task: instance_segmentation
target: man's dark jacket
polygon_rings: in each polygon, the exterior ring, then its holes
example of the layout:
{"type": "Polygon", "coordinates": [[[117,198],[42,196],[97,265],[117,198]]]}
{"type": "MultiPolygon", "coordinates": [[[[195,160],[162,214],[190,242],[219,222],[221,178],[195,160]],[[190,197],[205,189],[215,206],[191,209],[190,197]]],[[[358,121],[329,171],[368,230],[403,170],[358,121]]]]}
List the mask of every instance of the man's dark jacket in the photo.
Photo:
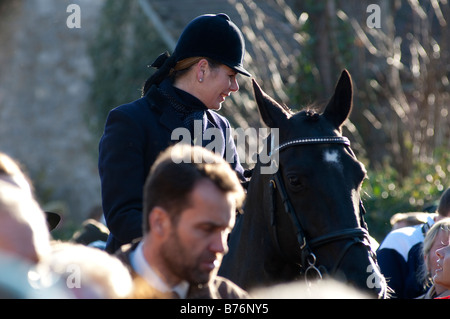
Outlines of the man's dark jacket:
{"type": "MultiPolygon", "coordinates": [[[[134,239],[142,236],[142,194],[145,181],[152,165],[159,154],[169,146],[179,142],[171,139],[172,131],[185,125],[173,106],[179,97],[169,98],[165,95],[154,84],[145,96],[131,103],[122,105],[110,111],[106,121],[104,132],[99,144],[99,160],[98,164],[102,193],[102,202],[106,223],[110,231],[107,244],[106,251],[112,253],[118,249],[121,245],[129,243],[134,239]]],[[[230,125],[227,119],[213,111],[207,110],[203,118],[204,129],[216,128],[215,132],[222,132],[222,136],[219,140],[220,146],[212,150],[217,154],[221,154],[232,166],[240,179],[244,181],[243,172],[232,137],[230,133],[230,125]]],[[[212,140],[216,144],[215,137],[211,140],[203,140],[202,146],[212,145],[212,140]]]]}

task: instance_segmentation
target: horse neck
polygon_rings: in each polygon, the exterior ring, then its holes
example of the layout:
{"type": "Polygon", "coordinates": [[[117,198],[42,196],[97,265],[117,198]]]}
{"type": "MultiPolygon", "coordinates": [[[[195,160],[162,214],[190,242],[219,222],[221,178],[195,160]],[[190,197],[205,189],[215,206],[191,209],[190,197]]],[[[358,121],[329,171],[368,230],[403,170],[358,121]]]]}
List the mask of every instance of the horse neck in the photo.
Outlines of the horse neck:
{"type": "MultiPolygon", "coordinates": [[[[244,209],[244,213],[242,217],[242,230],[241,234],[245,234],[250,240],[245,243],[250,247],[256,247],[255,244],[257,245],[264,241],[267,246],[265,247],[264,251],[271,255],[270,248],[272,247],[270,231],[270,219],[265,206],[267,194],[267,189],[265,188],[269,182],[269,176],[260,173],[260,163],[258,162],[255,167],[248,189],[246,203],[244,209]]],[[[262,258],[266,258],[259,251],[258,254],[262,258]]]]}
{"type": "Polygon", "coordinates": [[[258,162],[254,170],[248,190],[246,204],[243,217],[241,236],[246,239],[241,241],[240,248],[246,252],[248,262],[245,266],[251,269],[254,277],[258,278],[258,283],[273,284],[294,278],[298,273],[298,269],[297,265],[286,261],[281,255],[273,240],[273,233],[271,216],[268,203],[271,197],[269,193],[269,185],[270,175],[260,173],[260,165],[258,162]]]}

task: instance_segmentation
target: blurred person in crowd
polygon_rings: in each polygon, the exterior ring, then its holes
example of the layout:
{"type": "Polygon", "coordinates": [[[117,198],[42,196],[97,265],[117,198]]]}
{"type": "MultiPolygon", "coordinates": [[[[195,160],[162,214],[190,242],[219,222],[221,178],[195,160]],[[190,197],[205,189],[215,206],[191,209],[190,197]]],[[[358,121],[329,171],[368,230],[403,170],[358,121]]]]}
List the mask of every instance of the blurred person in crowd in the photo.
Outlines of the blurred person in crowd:
{"type": "Polygon", "coordinates": [[[251,297],[257,299],[373,299],[374,297],[352,286],[329,277],[311,282],[299,281],[288,283],[279,284],[267,287],[255,288],[249,292],[251,297]]]}
{"type": "MultiPolygon", "coordinates": [[[[438,296],[434,299],[450,299],[450,245],[445,246],[440,248],[436,250],[436,254],[438,258],[436,263],[437,265],[433,279],[434,279],[435,285],[440,285],[438,286],[442,287],[446,289],[438,296]]],[[[447,243],[449,242],[449,238],[447,238],[447,243]]]]}
{"type": "Polygon", "coordinates": [[[19,256],[31,262],[37,263],[50,251],[50,234],[46,222],[45,215],[36,201],[26,192],[22,189],[16,186],[4,181],[0,177],[0,250],[8,252],[19,256]]]}
{"type": "Polygon", "coordinates": [[[33,195],[32,184],[16,160],[4,153],[0,153],[0,294],[2,298],[72,298],[71,294],[65,292],[56,285],[43,263],[50,253],[51,236],[49,230],[48,218],[43,211],[33,195]]]}
{"type": "Polygon", "coordinates": [[[432,214],[424,212],[409,212],[405,213],[398,213],[393,215],[390,219],[390,223],[392,227],[392,231],[399,228],[418,225],[427,223],[428,222],[428,218],[430,217],[434,218],[437,214],[432,214]]]}
{"type": "Polygon", "coordinates": [[[23,169],[20,165],[19,162],[14,159],[5,153],[0,152],[0,177],[2,180],[7,181],[13,184],[27,192],[31,194],[33,193],[33,186],[30,179],[26,174],[23,169]]]}
{"type": "Polygon", "coordinates": [[[51,271],[60,276],[61,280],[76,299],[121,299],[130,297],[133,292],[133,280],[126,266],[118,259],[114,256],[95,248],[80,244],[67,242],[53,242],[51,254],[45,261],[51,271]]]}
{"type": "MultiPolygon", "coordinates": [[[[14,159],[5,153],[0,152],[0,179],[7,181],[19,187],[32,196],[34,196],[34,188],[31,180],[25,172],[18,161],[14,159]]],[[[47,212],[46,210],[45,214],[47,225],[51,231],[57,227],[61,219],[58,213],[51,212],[47,212]]]]}
{"type": "Polygon", "coordinates": [[[158,69],[146,82],[140,99],[113,109],[108,115],[102,137],[99,144],[99,172],[102,190],[102,202],[106,223],[110,231],[106,251],[112,253],[122,245],[142,236],[141,222],[142,218],[142,191],[147,174],[159,153],[180,139],[180,134],[173,135],[174,131],[181,128],[190,133],[187,143],[205,146],[212,142],[210,137],[202,136],[207,129],[214,129],[221,132],[214,137],[215,152],[228,160],[230,164],[241,179],[245,183],[244,170],[240,163],[233,138],[227,132],[230,128],[230,123],[225,117],[217,113],[228,96],[239,89],[237,74],[250,75],[243,67],[245,44],[242,33],[226,14],[208,14],[197,17],[188,24],[180,36],[172,55],[165,53],[160,55],[151,66],[158,69]]]}
{"type": "Polygon", "coordinates": [[[65,288],[65,285],[57,281],[55,275],[50,273],[48,268],[44,267],[43,262],[36,264],[19,256],[2,251],[0,251],[0,299],[73,299],[74,295],[65,288]]]}
{"type": "Polygon", "coordinates": [[[382,273],[387,280],[388,285],[394,292],[391,297],[403,299],[416,298],[427,292],[424,286],[419,280],[417,275],[424,262],[422,255],[422,247],[425,236],[428,231],[434,223],[442,219],[450,216],[450,187],[441,195],[437,211],[437,215],[429,215],[426,223],[414,226],[404,227],[391,231],[385,238],[377,251],[377,259],[382,273]]]}
{"type": "Polygon", "coordinates": [[[437,268],[437,258],[436,251],[441,248],[449,245],[450,229],[450,218],[444,218],[435,223],[426,234],[423,244],[422,252],[424,261],[423,265],[418,274],[420,282],[423,282],[428,291],[423,295],[418,298],[422,299],[432,299],[442,294],[446,289],[437,284],[434,284],[433,277],[437,268]]]}
{"type": "Polygon", "coordinates": [[[17,162],[9,156],[4,153],[0,153],[0,250],[19,256],[33,263],[39,262],[42,257],[50,251],[50,234],[45,214],[35,199],[32,193],[32,187],[27,176],[23,172],[17,162]]]}
{"type": "Polygon", "coordinates": [[[109,235],[109,229],[102,223],[94,219],[89,218],[82,223],[81,228],[72,235],[71,241],[74,242],[93,247],[103,250],[106,248],[106,242],[109,235]]]}
{"type": "Polygon", "coordinates": [[[236,209],[242,205],[245,194],[236,174],[224,159],[201,147],[178,144],[162,153],[153,166],[144,187],[144,210],[142,226],[144,235],[142,240],[123,246],[117,254],[121,260],[129,266],[132,273],[144,279],[152,289],[163,295],[179,298],[223,299],[234,298],[247,298],[247,293],[230,281],[217,275],[222,258],[227,251],[227,237],[235,222],[236,209]]]}
{"type": "Polygon", "coordinates": [[[95,205],[91,210],[87,219],[82,223],[81,228],[75,232],[72,236],[71,241],[103,250],[106,248],[106,242],[109,235],[109,230],[104,223],[103,212],[101,206],[95,205]]]}

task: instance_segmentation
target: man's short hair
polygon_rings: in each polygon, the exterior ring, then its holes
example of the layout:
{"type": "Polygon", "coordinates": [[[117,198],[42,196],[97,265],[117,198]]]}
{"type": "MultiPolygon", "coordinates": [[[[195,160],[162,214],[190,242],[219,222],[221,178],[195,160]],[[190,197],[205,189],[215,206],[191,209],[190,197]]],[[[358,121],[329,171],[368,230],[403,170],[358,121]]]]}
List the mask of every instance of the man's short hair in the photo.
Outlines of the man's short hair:
{"type": "Polygon", "coordinates": [[[447,188],[443,194],[441,195],[437,211],[440,216],[445,217],[450,217],[450,188],[447,188]]]}
{"type": "Polygon", "coordinates": [[[143,203],[143,233],[149,232],[149,215],[153,208],[157,206],[164,208],[170,214],[172,221],[177,222],[180,212],[190,206],[190,195],[194,188],[197,182],[203,179],[208,179],[214,183],[224,194],[231,194],[235,200],[236,208],[240,208],[245,198],[245,194],[236,173],[224,159],[208,150],[199,146],[192,146],[180,143],[170,147],[160,154],[151,169],[144,186],[143,203]]]}

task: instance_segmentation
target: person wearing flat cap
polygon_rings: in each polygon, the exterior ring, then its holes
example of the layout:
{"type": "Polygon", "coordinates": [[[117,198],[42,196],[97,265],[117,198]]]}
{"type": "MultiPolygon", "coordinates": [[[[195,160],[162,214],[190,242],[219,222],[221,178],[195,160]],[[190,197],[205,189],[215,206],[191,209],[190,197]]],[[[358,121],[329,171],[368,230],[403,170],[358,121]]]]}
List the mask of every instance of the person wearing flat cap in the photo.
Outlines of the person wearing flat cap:
{"type": "Polygon", "coordinates": [[[180,134],[173,134],[175,130],[181,128],[190,133],[190,143],[203,146],[214,145],[213,151],[226,159],[241,180],[245,183],[244,170],[240,163],[234,142],[229,131],[231,125],[225,117],[217,113],[228,96],[239,89],[237,78],[239,74],[251,77],[250,73],[243,67],[245,44],[242,33],[226,14],[204,14],[192,20],[185,28],[179,38],[172,55],[166,52],[160,55],[151,66],[157,69],[145,82],[140,99],[114,108],[108,115],[103,134],[99,143],[99,160],[98,164],[101,183],[103,209],[107,226],[110,232],[105,250],[113,254],[120,246],[129,243],[142,236],[142,198],[143,186],[150,168],[159,154],[168,147],[180,141],[180,134]],[[202,136],[208,128],[220,133],[220,137],[216,133],[211,137],[202,136]]]}

